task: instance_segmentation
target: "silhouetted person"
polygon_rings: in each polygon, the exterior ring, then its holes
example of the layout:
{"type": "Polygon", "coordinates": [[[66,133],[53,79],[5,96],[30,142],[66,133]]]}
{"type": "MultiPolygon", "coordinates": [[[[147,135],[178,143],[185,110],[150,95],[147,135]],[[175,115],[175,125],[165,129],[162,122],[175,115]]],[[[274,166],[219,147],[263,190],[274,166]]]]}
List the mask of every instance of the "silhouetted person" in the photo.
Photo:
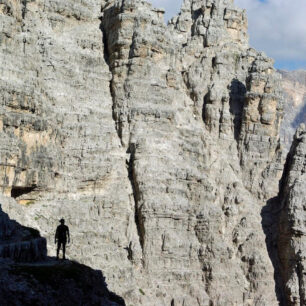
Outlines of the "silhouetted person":
{"type": "Polygon", "coordinates": [[[57,227],[55,235],[55,245],[57,242],[57,259],[59,259],[59,252],[62,244],[63,254],[63,259],[65,259],[65,251],[67,240],[68,237],[68,243],[70,243],[70,239],[69,230],[68,226],[65,225],[65,221],[66,220],[62,219],[60,221],[61,224],[57,227]]]}

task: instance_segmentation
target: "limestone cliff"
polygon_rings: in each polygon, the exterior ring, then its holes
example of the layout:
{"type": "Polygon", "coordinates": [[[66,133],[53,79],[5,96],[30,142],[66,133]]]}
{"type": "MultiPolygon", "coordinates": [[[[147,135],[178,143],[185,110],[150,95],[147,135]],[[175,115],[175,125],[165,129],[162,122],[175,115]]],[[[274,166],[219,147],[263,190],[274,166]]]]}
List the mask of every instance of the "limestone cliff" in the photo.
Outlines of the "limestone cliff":
{"type": "Polygon", "coordinates": [[[128,305],[278,305],[278,298],[275,289],[274,270],[266,246],[260,211],[268,199],[276,196],[282,171],[279,129],[282,116],[282,102],[280,98],[280,78],[273,68],[272,60],[248,46],[246,13],[235,7],[232,0],[185,0],[179,15],[164,25],[163,10],[153,8],[147,1],[135,0],[39,0],[29,1],[1,0],[0,5],[0,185],[2,192],[0,199],[6,212],[23,224],[37,228],[47,239],[50,254],[54,254],[53,235],[59,218],[65,217],[73,237],[68,256],[103,271],[111,290],[122,296],[128,305]]]}

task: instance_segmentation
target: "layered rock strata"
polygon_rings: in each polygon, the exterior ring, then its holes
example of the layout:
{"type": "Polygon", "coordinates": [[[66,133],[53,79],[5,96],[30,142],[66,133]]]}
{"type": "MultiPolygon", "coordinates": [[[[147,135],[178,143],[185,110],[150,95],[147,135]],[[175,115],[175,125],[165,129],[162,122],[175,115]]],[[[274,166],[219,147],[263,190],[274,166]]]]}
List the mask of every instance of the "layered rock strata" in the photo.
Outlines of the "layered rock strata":
{"type": "Polygon", "coordinates": [[[59,218],[65,217],[72,234],[69,256],[104,271],[110,289],[123,297],[128,305],[277,305],[272,265],[266,247],[260,212],[266,200],[276,196],[282,170],[278,132],[282,115],[279,81],[271,60],[248,46],[246,13],[236,8],[231,0],[184,0],[180,14],[166,26],[163,20],[163,10],[153,8],[149,3],[139,0],[102,1],[94,0],[53,1],[43,0],[21,2],[2,0],[0,6],[1,35],[0,44],[1,61],[0,87],[0,183],[2,208],[22,223],[38,228],[48,240],[50,253],[54,255],[53,236],[59,218]]]}

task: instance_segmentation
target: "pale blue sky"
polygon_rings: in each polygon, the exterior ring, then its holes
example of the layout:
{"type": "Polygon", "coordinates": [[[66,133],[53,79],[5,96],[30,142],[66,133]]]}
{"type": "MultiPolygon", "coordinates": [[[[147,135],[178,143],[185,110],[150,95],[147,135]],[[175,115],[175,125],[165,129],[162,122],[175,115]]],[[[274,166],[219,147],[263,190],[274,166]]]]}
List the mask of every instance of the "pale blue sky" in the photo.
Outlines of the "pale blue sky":
{"type": "MultiPolygon", "coordinates": [[[[301,69],[306,69],[306,0],[234,0],[235,3],[238,7],[247,9],[249,24],[250,45],[260,51],[264,51],[267,55],[275,59],[275,68],[290,70],[301,69]]],[[[154,6],[166,8],[166,20],[177,14],[183,0],[149,0],[154,6]]]]}

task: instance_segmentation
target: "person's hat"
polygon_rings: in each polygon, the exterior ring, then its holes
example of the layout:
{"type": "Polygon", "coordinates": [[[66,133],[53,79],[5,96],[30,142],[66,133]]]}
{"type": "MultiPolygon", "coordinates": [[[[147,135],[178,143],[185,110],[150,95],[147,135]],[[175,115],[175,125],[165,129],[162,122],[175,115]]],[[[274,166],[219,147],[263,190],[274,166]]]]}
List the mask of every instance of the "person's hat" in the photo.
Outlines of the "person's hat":
{"type": "Polygon", "coordinates": [[[61,217],[60,222],[64,222],[66,221],[62,218],[61,217]]]}

